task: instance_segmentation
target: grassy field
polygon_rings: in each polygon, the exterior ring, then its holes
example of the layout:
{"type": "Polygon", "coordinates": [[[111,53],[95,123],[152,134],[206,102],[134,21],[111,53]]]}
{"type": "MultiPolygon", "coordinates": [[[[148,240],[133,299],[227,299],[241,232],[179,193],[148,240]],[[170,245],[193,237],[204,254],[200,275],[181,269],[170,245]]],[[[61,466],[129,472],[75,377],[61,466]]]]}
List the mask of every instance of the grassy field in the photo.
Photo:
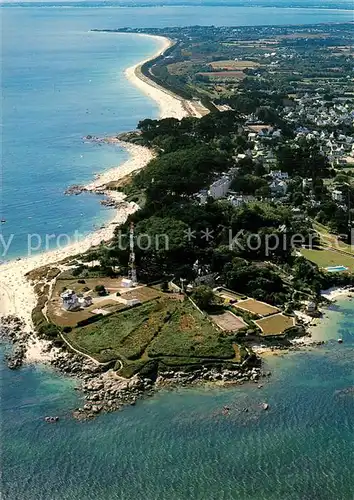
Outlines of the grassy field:
{"type": "Polygon", "coordinates": [[[301,253],[305,258],[323,268],[331,266],[343,266],[348,267],[349,271],[353,273],[354,271],[354,256],[349,255],[340,253],[333,250],[321,250],[305,249],[301,249],[301,253]]]}
{"type": "Polygon", "coordinates": [[[291,327],[295,325],[295,319],[291,317],[286,316],[281,313],[255,321],[255,323],[262,331],[261,335],[264,336],[277,335],[281,335],[286,329],[291,327]]]}
{"type": "Polygon", "coordinates": [[[318,232],[320,236],[321,244],[325,247],[332,246],[336,249],[345,251],[354,255],[354,247],[338,239],[338,236],[330,233],[327,227],[321,224],[317,223],[313,223],[314,229],[318,232]]]}
{"type": "Polygon", "coordinates": [[[233,307],[245,311],[261,316],[265,316],[277,313],[279,309],[275,307],[265,303],[256,300],[251,298],[241,301],[236,304],[233,304],[233,307]]]}
{"type": "Polygon", "coordinates": [[[207,317],[202,315],[187,299],[183,302],[169,298],[162,298],[141,305],[137,307],[114,314],[90,325],[74,329],[66,335],[69,342],[77,349],[92,356],[100,362],[106,362],[120,359],[123,363],[124,369],[124,376],[130,376],[151,362],[156,363],[162,362],[167,365],[175,364],[176,366],[201,363],[203,359],[214,360],[229,360],[235,363],[235,351],[232,344],[232,339],[228,340],[223,334],[207,317]]]}
{"type": "Polygon", "coordinates": [[[160,322],[163,323],[165,317],[170,309],[174,310],[175,302],[166,300],[167,301],[150,302],[123,312],[114,314],[93,324],[72,330],[67,336],[68,340],[77,348],[93,356],[99,361],[109,361],[120,357],[131,358],[139,358],[142,353],[157,332],[160,322]]]}
{"type": "Polygon", "coordinates": [[[221,335],[220,331],[204,316],[195,309],[190,302],[184,302],[175,309],[169,321],[164,324],[161,331],[151,344],[147,350],[149,357],[179,356],[184,357],[198,357],[221,358],[225,359],[233,357],[233,351],[231,343],[226,341],[221,335]]]}

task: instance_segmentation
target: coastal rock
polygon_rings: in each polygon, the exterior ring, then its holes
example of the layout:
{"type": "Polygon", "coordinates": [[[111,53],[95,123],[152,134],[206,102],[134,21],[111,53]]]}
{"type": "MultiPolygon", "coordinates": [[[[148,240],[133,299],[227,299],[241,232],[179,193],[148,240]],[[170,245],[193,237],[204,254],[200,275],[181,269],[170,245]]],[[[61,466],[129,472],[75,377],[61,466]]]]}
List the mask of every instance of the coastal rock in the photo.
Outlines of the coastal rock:
{"type": "Polygon", "coordinates": [[[26,331],[25,326],[22,320],[15,316],[5,316],[0,319],[0,339],[11,344],[12,344],[12,352],[6,355],[7,364],[10,369],[16,369],[22,366],[26,354],[28,341],[31,334],[30,332],[26,331]]]}
{"type": "Polygon", "coordinates": [[[83,192],[87,191],[85,187],[81,185],[73,185],[69,187],[64,191],[65,196],[66,195],[78,195],[82,193],[83,192]]]}

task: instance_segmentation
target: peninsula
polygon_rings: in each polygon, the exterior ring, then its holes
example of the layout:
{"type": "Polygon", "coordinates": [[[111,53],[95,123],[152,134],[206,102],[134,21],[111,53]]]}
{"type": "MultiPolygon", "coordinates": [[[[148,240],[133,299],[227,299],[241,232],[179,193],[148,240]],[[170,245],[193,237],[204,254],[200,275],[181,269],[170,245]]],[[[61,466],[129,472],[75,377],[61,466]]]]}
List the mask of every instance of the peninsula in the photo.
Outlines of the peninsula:
{"type": "Polygon", "coordinates": [[[160,120],[143,119],[134,131],[101,141],[122,143],[132,154],[131,161],[104,174],[87,186],[75,188],[105,193],[118,211],[110,225],[70,248],[2,265],[1,279],[3,326],[18,348],[10,363],[15,367],[19,358],[39,359],[46,344],[46,357],[59,369],[82,377],[87,402],[74,415],[85,419],[103,411],[111,411],[162,385],[206,382],[229,383],[257,382],[262,374],[260,358],[254,353],[259,347],[293,349],[309,342],[308,324],[321,315],[320,306],[329,303],[322,290],[338,287],[350,294],[353,286],[354,254],[351,238],[354,185],[351,166],[354,162],[352,52],[349,41],[353,34],[353,24],[271,27],[197,27],[142,30],[117,29],[117,37],[127,32],[162,37],[162,47],[155,57],[127,70],[127,77],[151,97],[162,103],[160,120]],[[13,316],[24,318],[24,324],[13,316]]]}

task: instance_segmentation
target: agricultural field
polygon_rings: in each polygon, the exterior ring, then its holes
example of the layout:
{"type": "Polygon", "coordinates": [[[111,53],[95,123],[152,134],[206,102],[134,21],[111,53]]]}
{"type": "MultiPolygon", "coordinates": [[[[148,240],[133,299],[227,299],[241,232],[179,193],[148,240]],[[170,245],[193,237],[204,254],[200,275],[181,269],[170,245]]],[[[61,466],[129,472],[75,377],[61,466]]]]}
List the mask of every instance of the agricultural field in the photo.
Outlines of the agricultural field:
{"type": "Polygon", "coordinates": [[[348,268],[349,272],[354,273],[354,256],[338,252],[329,249],[321,250],[305,249],[301,249],[301,254],[307,259],[312,262],[316,264],[321,268],[324,268],[334,266],[343,266],[348,268]]]}
{"type": "Polygon", "coordinates": [[[286,329],[295,326],[295,318],[286,316],[283,313],[277,314],[264,318],[255,321],[255,323],[262,331],[261,336],[282,335],[286,329]]]}
{"type": "Polygon", "coordinates": [[[74,329],[67,335],[68,341],[76,348],[94,357],[99,361],[103,362],[121,358],[139,358],[148,344],[156,334],[159,326],[164,321],[165,317],[176,305],[175,301],[163,300],[162,301],[152,302],[109,316],[93,324],[74,329]]]}
{"type": "Polygon", "coordinates": [[[161,357],[168,356],[222,358],[227,359],[233,357],[233,351],[231,343],[222,338],[220,331],[189,302],[185,302],[177,307],[173,312],[169,321],[164,324],[159,334],[152,342],[147,351],[149,357],[161,357]]]}
{"type": "Polygon", "coordinates": [[[226,60],[223,60],[219,61],[215,61],[210,63],[210,65],[213,69],[228,70],[238,70],[242,71],[242,70],[251,68],[255,68],[260,66],[258,62],[252,61],[244,61],[226,60]]]}
{"type": "Polygon", "coordinates": [[[203,360],[216,361],[230,360],[235,363],[235,350],[231,342],[223,334],[207,317],[203,315],[187,300],[183,302],[169,298],[162,298],[103,318],[95,323],[74,329],[65,336],[73,347],[92,356],[100,362],[119,360],[123,363],[122,375],[131,376],[149,363],[163,363],[169,366],[173,365],[178,366],[189,364],[200,364],[203,360]]]}
{"type": "Polygon", "coordinates": [[[236,308],[260,316],[268,316],[280,312],[278,308],[257,300],[250,298],[245,300],[244,300],[232,305],[236,308]]]}
{"type": "Polygon", "coordinates": [[[229,311],[226,311],[221,314],[214,314],[209,316],[215,324],[219,326],[222,330],[230,332],[234,332],[239,330],[245,327],[247,327],[247,323],[244,322],[242,318],[236,315],[229,311]]]}
{"type": "Polygon", "coordinates": [[[227,80],[231,80],[236,81],[244,79],[247,75],[241,71],[235,71],[232,70],[228,71],[221,71],[205,72],[201,72],[197,74],[207,77],[212,80],[220,80],[224,81],[227,80]]]}

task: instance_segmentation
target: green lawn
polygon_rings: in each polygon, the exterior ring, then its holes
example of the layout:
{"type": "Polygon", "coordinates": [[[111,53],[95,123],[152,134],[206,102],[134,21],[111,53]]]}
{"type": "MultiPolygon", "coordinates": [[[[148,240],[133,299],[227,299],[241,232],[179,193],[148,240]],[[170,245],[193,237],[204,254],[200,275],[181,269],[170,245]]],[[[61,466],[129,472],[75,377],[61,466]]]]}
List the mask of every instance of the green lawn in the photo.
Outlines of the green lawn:
{"type": "Polygon", "coordinates": [[[304,257],[318,265],[319,267],[324,268],[331,266],[343,266],[348,267],[350,272],[354,272],[354,257],[331,250],[319,250],[305,249],[301,249],[301,253],[304,257]]]}
{"type": "Polygon", "coordinates": [[[325,226],[319,223],[313,223],[314,229],[320,234],[321,244],[324,246],[332,246],[341,250],[345,251],[354,255],[354,248],[350,245],[342,241],[338,240],[337,236],[329,232],[329,229],[325,226]]]}

